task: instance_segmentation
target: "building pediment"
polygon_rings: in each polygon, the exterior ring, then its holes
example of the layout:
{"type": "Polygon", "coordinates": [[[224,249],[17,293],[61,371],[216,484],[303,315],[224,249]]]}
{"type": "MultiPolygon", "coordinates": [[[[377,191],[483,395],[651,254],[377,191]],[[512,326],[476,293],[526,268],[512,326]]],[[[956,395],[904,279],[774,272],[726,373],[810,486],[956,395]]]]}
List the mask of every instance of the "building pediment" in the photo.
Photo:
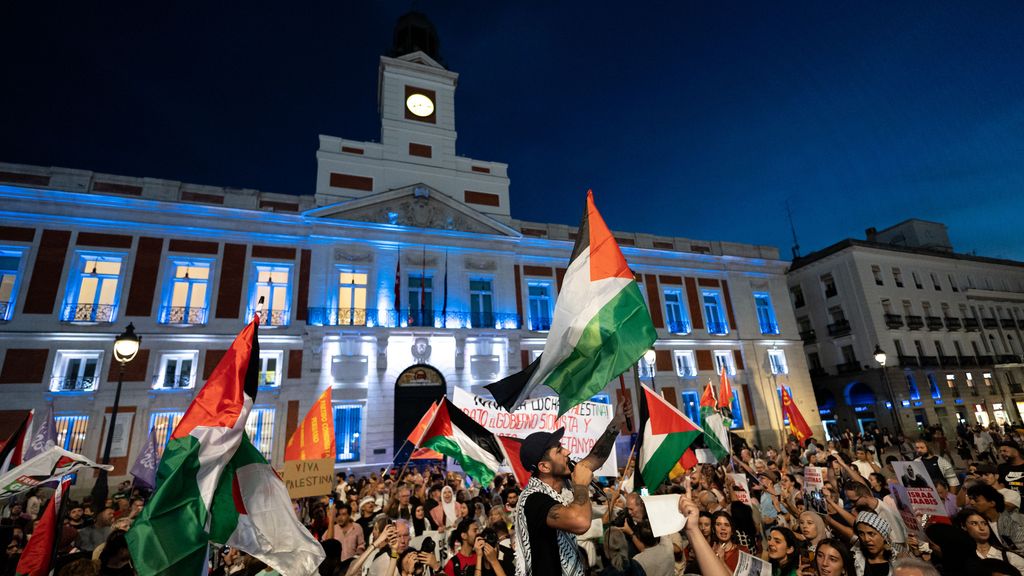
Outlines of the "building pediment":
{"type": "Polygon", "coordinates": [[[479,212],[424,184],[417,184],[361,198],[321,207],[307,212],[309,217],[364,222],[482,234],[494,234],[513,237],[521,236],[520,232],[486,215],[479,212]]]}

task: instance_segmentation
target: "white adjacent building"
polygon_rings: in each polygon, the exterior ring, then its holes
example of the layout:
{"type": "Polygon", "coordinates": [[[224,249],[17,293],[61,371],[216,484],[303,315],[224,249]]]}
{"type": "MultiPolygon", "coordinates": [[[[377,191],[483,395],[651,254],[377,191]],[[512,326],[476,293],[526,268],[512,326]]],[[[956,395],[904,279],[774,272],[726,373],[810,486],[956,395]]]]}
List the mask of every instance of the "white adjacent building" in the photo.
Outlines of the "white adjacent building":
{"type": "Polygon", "coordinates": [[[950,438],[958,422],[987,425],[993,422],[1020,422],[1024,407],[1024,367],[1021,363],[1024,328],[1024,263],[954,252],[944,224],[912,219],[883,230],[867,229],[865,240],[847,239],[794,261],[788,275],[790,293],[824,423],[832,430],[857,430],[876,425],[910,434],[925,426],[941,424],[950,438]],[[874,358],[877,346],[885,353],[885,371],[874,358]]]}
{"type": "MultiPolygon", "coordinates": [[[[314,194],[277,194],[61,168],[0,164],[0,381],[4,402],[1,421],[12,422],[27,410],[55,409],[62,446],[98,458],[120,371],[110,352],[114,337],[131,322],[142,337],[141,353],[125,367],[113,461],[116,476],[124,475],[152,429],[162,441],[263,296],[268,304],[260,337],[261,386],[249,426],[250,437],[272,462],[281,458],[287,437],[325,387],[333,387],[339,468],[377,468],[391,463],[408,432],[433,400],[460,387],[485,396],[484,385],[522,368],[543,347],[557,293],[575,238],[575,226],[515,221],[506,164],[456,156],[455,93],[458,75],[439,64],[432,28],[415,13],[400,20],[395,51],[379,60],[380,143],[321,136],[314,194]]],[[[788,300],[784,262],[773,247],[615,232],[646,296],[659,334],[654,365],[643,364],[641,377],[696,419],[700,389],[724,366],[737,389],[735,431],[753,442],[778,445],[781,425],[778,386],[787,385],[813,428],[820,429],[796,319],[788,300]]],[[[597,400],[616,401],[617,380],[597,400]]]]}

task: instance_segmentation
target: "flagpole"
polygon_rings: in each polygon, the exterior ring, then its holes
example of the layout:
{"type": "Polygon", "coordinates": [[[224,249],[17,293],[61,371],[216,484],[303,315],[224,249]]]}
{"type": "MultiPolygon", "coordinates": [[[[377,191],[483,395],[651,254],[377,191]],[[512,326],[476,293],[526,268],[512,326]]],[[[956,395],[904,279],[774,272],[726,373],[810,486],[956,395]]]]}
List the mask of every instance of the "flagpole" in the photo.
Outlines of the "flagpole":
{"type": "MultiPolygon", "coordinates": [[[[620,477],[618,484],[615,490],[616,493],[620,493],[625,479],[625,473],[629,466],[630,461],[632,460],[634,456],[637,443],[634,443],[624,468],[623,473],[620,477]]],[[[636,467],[634,464],[633,470],[633,474],[636,475],[636,467]]],[[[610,505],[614,505],[614,502],[610,504],[610,505]]]]}

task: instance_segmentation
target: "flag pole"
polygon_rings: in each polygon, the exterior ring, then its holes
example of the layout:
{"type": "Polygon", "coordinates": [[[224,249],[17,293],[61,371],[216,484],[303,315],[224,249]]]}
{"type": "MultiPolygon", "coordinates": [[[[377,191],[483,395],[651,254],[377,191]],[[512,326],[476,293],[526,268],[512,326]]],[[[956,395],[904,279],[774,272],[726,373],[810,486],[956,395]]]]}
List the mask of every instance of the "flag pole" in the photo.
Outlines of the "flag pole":
{"type": "MultiPolygon", "coordinates": [[[[620,494],[625,478],[625,472],[629,467],[629,465],[632,460],[634,456],[637,443],[634,443],[632,447],[628,458],[622,474],[619,479],[615,492],[620,494]]],[[[635,463],[633,469],[633,474],[636,475],[636,468],[635,463]]],[[[614,506],[614,502],[609,504],[614,506]]],[[[635,488],[635,482],[634,485],[635,488]]]]}

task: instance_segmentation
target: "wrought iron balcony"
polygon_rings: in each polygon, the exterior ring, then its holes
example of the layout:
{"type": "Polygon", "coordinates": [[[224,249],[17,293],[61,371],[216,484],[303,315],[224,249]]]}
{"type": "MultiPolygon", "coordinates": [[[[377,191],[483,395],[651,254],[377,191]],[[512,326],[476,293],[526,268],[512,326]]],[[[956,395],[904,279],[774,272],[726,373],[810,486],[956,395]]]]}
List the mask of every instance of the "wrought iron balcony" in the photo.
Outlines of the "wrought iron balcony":
{"type": "Polygon", "coordinates": [[[987,329],[993,329],[998,327],[998,320],[995,318],[983,318],[982,323],[983,327],[987,329]]]}
{"type": "Polygon", "coordinates": [[[978,320],[975,318],[963,318],[963,326],[965,330],[970,331],[976,331],[980,328],[978,320]]]}
{"type": "Polygon", "coordinates": [[[856,372],[860,371],[861,367],[858,361],[854,360],[849,362],[843,363],[836,366],[837,371],[841,374],[856,372]]]}
{"type": "Polygon", "coordinates": [[[186,307],[174,307],[166,306],[161,308],[160,315],[160,323],[164,324],[173,325],[189,326],[196,325],[205,325],[207,322],[208,308],[186,307]]]}
{"type": "Polygon", "coordinates": [[[904,326],[904,321],[902,315],[896,314],[887,313],[883,315],[887,328],[893,329],[900,328],[904,326]]]}
{"type": "Polygon", "coordinates": [[[845,335],[851,333],[851,326],[848,320],[842,319],[828,325],[828,331],[830,336],[835,337],[845,335]]]}
{"type": "Polygon", "coordinates": [[[779,328],[777,322],[773,321],[765,321],[761,320],[759,324],[761,334],[780,334],[779,328]]]}
{"type": "Polygon", "coordinates": [[[938,356],[931,356],[921,355],[919,357],[922,367],[935,367],[939,366],[938,356]]]}
{"type": "Polygon", "coordinates": [[[925,319],[928,329],[933,331],[937,330],[941,330],[944,328],[944,324],[942,318],[937,316],[927,316],[925,319]]]}
{"type": "Polygon", "coordinates": [[[944,320],[945,325],[948,330],[958,330],[962,328],[962,323],[960,318],[954,317],[945,317],[944,320]]]}
{"type": "Polygon", "coordinates": [[[1002,328],[1011,330],[1016,328],[1016,321],[1011,318],[1000,318],[1000,324],[1002,328]]]}
{"type": "Polygon", "coordinates": [[[942,367],[950,368],[959,366],[958,360],[956,356],[940,355],[939,357],[939,361],[942,367]]]}
{"type": "Polygon", "coordinates": [[[924,321],[922,316],[912,315],[907,315],[905,317],[908,328],[912,330],[917,330],[921,329],[924,325],[924,321]]]}
{"type": "Polygon", "coordinates": [[[91,377],[55,377],[51,379],[51,383],[50,390],[56,392],[64,392],[75,391],[82,392],[95,390],[99,379],[93,376],[91,377]]]}
{"type": "Polygon", "coordinates": [[[803,342],[808,344],[816,342],[816,334],[814,329],[809,329],[800,331],[799,335],[803,342]]]}
{"type": "Polygon", "coordinates": [[[290,310],[276,310],[268,309],[263,312],[260,320],[260,324],[266,326],[283,326],[288,325],[290,318],[290,310]]]}
{"type": "Polygon", "coordinates": [[[992,365],[994,360],[993,356],[987,355],[978,355],[977,358],[978,365],[982,367],[992,365]]]}
{"type": "Polygon", "coordinates": [[[997,364],[1007,364],[1020,363],[1020,356],[1013,354],[1005,354],[997,356],[997,364]]]}
{"type": "MultiPolygon", "coordinates": [[[[549,317],[532,318],[531,316],[529,330],[538,331],[546,331],[550,330],[552,319],[549,317]]],[[[687,328],[686,332],[689,332],[688,323],[686,323],[687,328]]],[[[673,324],[669,323],[670,331],[673,324]]],[[[686,333],[684,332],[677,332],[680,333],[686,333]]]]}
{"type": "Polygon", "coordinates": [[[62,309],[61,318],[64,322],[99,323],[108,323],[113,321],[116,315],[117,309],[117,305],[93,304],[65,304],[62,309]]]}
{"type": "MultiPolygon", "coordinates": [[[[691,332],[690,321],[681,319],[682,320],[670,320],[666,322],[666,327],[669,332],[676,334],[687,334],[691,332]]],[[[547,320],[548,326],[550,326],[550,320],[547,320]]]]}
{"type": "Polygon", "coordinates": [[[161,378],[158,382],[156,388],[161,389],[186,389],[192,387],[192,378],[188,375],[183,375],[176,377],[169,380],[165,378],[161,378]]]}
{"type": "Polygon", "coordinates": [[[724,322],[712,321],[707,322],[707,332],[710,334],[719,335],[723,335],[728,333],[728,327],[724,322]]]}
{"type": "Polygon", "coordinates": [[[904,367],[909,366],[916,367],[921,366],[917,356],[900,355],[897,357],[899,365],[904,367]]]}

